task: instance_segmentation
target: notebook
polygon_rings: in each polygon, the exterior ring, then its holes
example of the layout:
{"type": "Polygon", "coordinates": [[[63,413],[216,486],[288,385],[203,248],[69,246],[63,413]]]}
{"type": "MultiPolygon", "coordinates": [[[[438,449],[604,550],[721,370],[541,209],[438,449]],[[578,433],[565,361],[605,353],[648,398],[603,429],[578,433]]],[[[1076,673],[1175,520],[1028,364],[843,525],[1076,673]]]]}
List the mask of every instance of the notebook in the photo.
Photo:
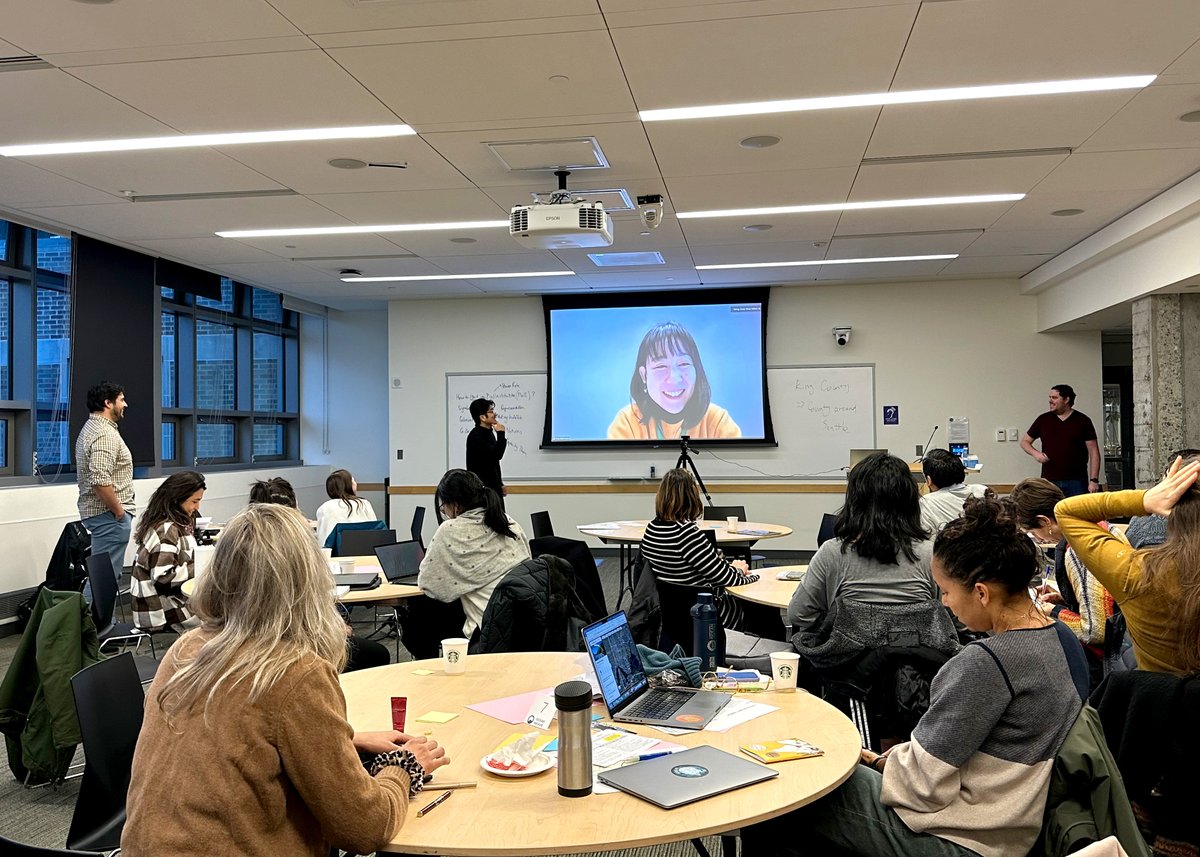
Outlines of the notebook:
{"type": "Polygon", "coordinates": [[[410,540],[387,545],[381,545],[374,548],[374,552],[388,581],[395,584],[415,584],[424,551],[416,540],[410,540]]]}
{"type": "Polygon", "coordinates": [[[601,782],[645,800],[665,809],[670,809],[777,777],[778,771],[707,745],[702,745],[684,751],[600,773],[597,777],[601,782]]]}
{"type": "Polygon", "coordinates": [[[703,729],[730,699],[728,694],[685,688],[651,688],[642,664],[624,610],[618,612],[583,629],[584,641],[595,671],[602,695],[612,720],[626,722],[695,730],[703,729]]]}

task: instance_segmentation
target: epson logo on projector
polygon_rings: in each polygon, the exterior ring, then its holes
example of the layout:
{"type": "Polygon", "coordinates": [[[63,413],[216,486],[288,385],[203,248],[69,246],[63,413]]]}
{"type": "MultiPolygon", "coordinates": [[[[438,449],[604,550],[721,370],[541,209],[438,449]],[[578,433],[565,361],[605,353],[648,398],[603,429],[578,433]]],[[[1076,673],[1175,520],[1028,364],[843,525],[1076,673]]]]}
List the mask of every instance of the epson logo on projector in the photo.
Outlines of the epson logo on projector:
{"type": "Polygon", "coordinates": [[[613,230],[611,218],[600,203],[575,200],[568,202],[542,203],[513,207],[510,213],[510,235],[523,246],[530,249],[552,249],[606,247],[613,243],[613,230]]]}

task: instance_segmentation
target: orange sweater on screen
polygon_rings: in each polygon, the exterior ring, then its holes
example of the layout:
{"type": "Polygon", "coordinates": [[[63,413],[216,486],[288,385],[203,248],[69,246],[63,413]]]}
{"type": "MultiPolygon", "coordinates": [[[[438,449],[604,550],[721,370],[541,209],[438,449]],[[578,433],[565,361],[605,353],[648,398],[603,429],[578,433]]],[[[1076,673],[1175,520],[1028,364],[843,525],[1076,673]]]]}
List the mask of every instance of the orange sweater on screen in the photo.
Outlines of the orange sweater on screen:
{"type": "Polygon", "coordinates": [[[711,403],[702,420],[692,427],[685,427],[680,423],[662,423],[651,417],[646,423],[642,423],[642,414],[636,404],[632,403],[617,413],[607,432],[608,439],[622,439],[635,440],[658,439],[660,428],[662,439],[677,439],[684,433],[694,439],[741,438],[741,430],[725,409],[711,403]]]}

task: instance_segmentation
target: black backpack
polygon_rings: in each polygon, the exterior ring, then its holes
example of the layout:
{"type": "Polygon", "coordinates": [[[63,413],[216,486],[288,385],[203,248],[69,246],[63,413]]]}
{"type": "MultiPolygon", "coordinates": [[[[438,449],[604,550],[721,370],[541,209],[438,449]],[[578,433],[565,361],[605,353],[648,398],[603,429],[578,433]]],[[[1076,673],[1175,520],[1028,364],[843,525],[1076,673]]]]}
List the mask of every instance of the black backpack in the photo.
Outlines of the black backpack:
{"type": "Polygon", "coordinates": [[[64,527],[47,568],[45,581],[39,585],[30,596],[16,605],[17,630],[22,631],[28,622],[37,599],[43,588],[59,591],[80,591],[87,576],[86,562],[91,552],[91,536],[80,521],[71,521],[64,527]]]}

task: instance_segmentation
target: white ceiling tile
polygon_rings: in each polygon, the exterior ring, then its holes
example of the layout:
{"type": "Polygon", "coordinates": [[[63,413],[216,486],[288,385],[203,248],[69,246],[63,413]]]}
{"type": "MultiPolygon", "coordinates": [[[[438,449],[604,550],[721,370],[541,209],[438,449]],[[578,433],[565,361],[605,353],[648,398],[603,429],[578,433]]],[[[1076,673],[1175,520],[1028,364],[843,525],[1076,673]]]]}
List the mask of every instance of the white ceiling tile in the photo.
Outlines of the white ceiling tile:
{"type": "Polygon", "coordinates": [[[827,241],[832,237],[838,222],[839,213],[829,213],[780,215],[765,217],[697,219],[678,221],[689,244],[693,251],[700,247],[733,245],[747,247],[796,241],[809,243],[827,241]],[[772,229],[763,231],[746,231],[745,227],[751,225],[770,225],[772,229]]]}
{"type": "MultiPolygon", "coordinates": [[[[696,265],[725,264],[748,264],[774,262],[809,261],[824,259],[827,255],[827,244],[823,243],[819,246],[814,246],[813,242],[801,242],[792,241],[767,244],[761,243],[749,246],[729,245],[708,246],[692,249],[692,256],[696,265]]],[[[791,269],[780,268],[780,272],[791,269]]]]}
{"type": "MultiPolygon", "coordinates": [[[[509,212],[499,206],[479,189],[471,188],[440,191],[379,192],[311,195],[314,201],[358,224],[385,224],[464,221],[507,219],[509,212]]],[[[408,240],[408,234],[398,233],[391,235],[393,239],[402,243],[408,240]]],[[[481,230],[470,230],[467,234],[473,234],[481,230]]]]}
{"type": "MultiPolygon", "coordinates": [[[[682,212],[844,202],[854,181],[856,169],[836,168],[730,175],[682,176],[668,179],[667,184],[675,211],[682,212]]],[[[772,221],[760,215],[747,218],[732,218],[742,224],[772,221]]],[[[779,215],[784,218],[809,215],[779,215]]]]}
{"type": "Polygon", "coordinates": [[[1122,149],[1172,148],[1190,148],[1200,145],[1200,124],[1179,122],[1179,115],[1200,110],[1200,84],[1156,85],[1144,89],[1102,127],[1087,139],[1082,148],[1086,151],[1100,151],[1122,149]]]}
{"type": "Polygon", "coordinates": [[[524,0],[514,3],[497,3],[492,0],[472,0],[388,3],[331,3],[308,0],[273,0],[273,5],[302,31],[310,34],[361,31],[391,28],[412,28],[521,20],[526,19],[533,21],[546,17],[594,15],[597,9],[595,0],[524,0]]]}
{"type": "MultiPolygon", "coordinates": [[[[1057,228],[1010,230],[994,228],[987,231],[961,252],[965,256],[997,256],[1055,254],[1062,252],[1092,234],[1093,229],[1067,229],[1057,228]]],[[[1068,223],[1075,218],[1054,218],[1068,223]]]]}
{"type": "Polygon", "coordinates": [[[639,109],[648,109],[879,91],[887,89],[909,33],[916,6],[888,6],[882,7],[741,18],[614,30],[612,36],[639,109]]]}
{"type": "Polygon", "coordinates": [[[875,263],[821,266],[815,279],[819,281],[856,281],[874,279],[891,281],[915,277],[930,277],[938,275],[948,264],[944,259],[934,261],[875,263]]]}
{"type": "Polygon", "coordinates": [[[29,51],[17,47],[13,44],[0,39],[0,56],[6,57],[21,56],[27,55],[29,51]]]}
{"type": "Polygon", "coordinates": [[[157,45],[100,50],[42,54],[42,58],[59,68],[70,70],[79,67],[113,64],[138,63],[167,60],[302,51],[312,50],[313,44],[309,37],[293,35],[267,38],[171,45],[157,45]]]}
{"type": "Polygon", "coordinates": [[[61,155],[30,158],[25,160],[66,177],[113,194],[121,194],[128,190],[140,195],[227,192],[286,189],[282,185],[213,150],[203,149],[193,151],[177,150],[61,155]]]}
{"type": "MultiPolygon", "coordinates": [[[[430,257],[426,260],[449,274],[501,273],[555,271],[569,270],[570,268],[548,251],[525,250],[514,243],[514,252],[507,254],[463,257],[457,256],[430,257]]],[[[575,278],[563,277],[564,282],[575,278]]]]}
{"type": "Polygon", "coordinates": [[[1007,230],[1054,229],[1068,228],[1097,230],[1154,196],[1154,192],[1133,190],[1129,191],[1114,191],[1046,193],[1033,193],[1020,202],[1013,204],[1010,210],[994,224],[997,229],[1007,230]],[[1072,208],[1084,209],[1084,213],[1076,216],[1054,216],[1050,212],[1072,208]]]}
{"type": "Polygon", "coordinates": [[[1167,84],[1200,83],[1200,39],[1174,61],[1160,76],[1159,82],[1167,84]]]}
{"type": "Polygon", "coordinates": [[[879,114],[878,107],[807,113],[779,114],[754,117],[647,123],[644,128],[664,177],[763,172],[857,165],[863,156],[879,114]],[[768,148],[754,149],[741,147],[739,141],[754,136],[776,136],[781,142],[768,148]]]}
{"type": "Polygon", "coordinates": [[[107,65],[73,69],[72,73],[107,93],[185,133],[198,133],[396,123],[397,117],[378,102],[359,82],[321,51],[310,51],[107,65]]]}
{"type": "Polygon", "coordinates": [[[814,267],[800,267],[796,268],[711,270],[697,272],[705,286],[742,285],[767,285],[801,283],[815,281],[820,268],[814,267]]]}
{"type": "Polygon", "coordinates": [[[1134,96],[1127,91],[1054,96],[891,106],[884,108],[867,150],[868,157],[889,157],[955,153],[985,152],[1079,146],[1134,96]]]}
{"type": "Polygon", "coordinates": [[[888,209],[877,209],[842,212],[836,231],[838,236],[903,232],[922,232],[986,228],[992,226],[1014,203],[986,203],[888,209]]]}
{"type": "Polygon", "coordinates": [[[509,172],[488,148],[485,143],[536,140],[551,140],[594,136],[610,166],[606,169],[574,171],[569,180],[569,187],[607,187],[621,178],[658,178],[658,169],[641,122],[629,121],[566,126],[548,125],[531,128],[428,133],[422,137],[430,146],[458,168],[472,182],[481,188],[488,187],[521,186],[537,182],[540,188],[549,189],[556,186],[556,178],[550,173],[509,172]]]}
{"type": "Polygon", "coordinates": [[[120,198],[77,182],[63,178],[54,173],[29,163],[10,158],[0,158],[0,204],[17,207],[29,207],[59,205],[82,205],[119,202],[120,198]]]}
{"type": "Polygon", "coordinates": [[[980,158],[923,162],[906,162],[863,165],[859,170],[849,197],[855,201],[998,193],[1021,193],[1029,191],[1068,156],[1064,154],[1035,156],[980,158]]]}
{"type": "Polygon", "coordinates": [[[236,239],[220,238],[216,240],[242,244],[262,250],[275,256],[300,261],[322,257],[354,258],[374,256],[385,257],[395,257],[411,252],[382,236],[371,234],[349,234],[250,238],[236,239]]]}
{"type": "Polygon", "coordinates": [[[519,278],[467,280],[483,293],[534,293],[576,291],[586,290],[587,286],[581,277],[570,277],[546,278],[519,278]]]}
{"type": "Polygon", "coordinates": [[[567,250],[557,250],[554,254],[564,265],[582,275],[603,274],[620,274],[625,273],[630,275],[657,274],[667,270],[690,270],[693,266],[692,255],[686,247],[664,248],[658,247],[645,249],[660,253],[664,263],[657,265],[649,265],[602,268],[594,263],[588,254],[620,252],[624,251],[610,247],[567,250]]]}
{"type": "Polygon", "coordinates": [[[184,260],[191,264],[216,268],[229,263],[235,263],[280,261],[280,257],[260,249],[232,240],[213,236],[209,237],[173,239],[142,239],[137,242],[138,246],[153,255],[159,255],[184,260]]]}
{"type": "Polygon", "coordinates": [[[962,257],[952,261],[941,270],[943,276],[993,275],[1022,276],[1053,257],[1053,255],[1041,255],[1009,256],[980,256],[962,257]]]}
{"type": "Polygon", "coordinates": [[[329,54],[397,114],[420,131],[423,125],[467,120],[552,117],[561,125],[564,118],[614,114],[632,114],[635,108],[608,33],[601,30],[542,36],[529,36],[337,49],[330,49],[329,54]],[[563,82],[549,79],[559,75],[569,78],[563,82]]]}
{"type": "MultiPolygon", "coordinates": [[[[1169,187],[1200,169],[1200,148],[1187,149],[1143,150],[1074,153],[1037,185],[1035,189],[1040,193],[1062,193],[1086,190],[1124,190],[1169,187]]],[[[1200,133],[1196,140],[1200,144],[1200,133]]]]}
{"type": "Polygon", "coordinates": [[[388,234],[384,236],[390,241],[424,258],[444,257],[453,255],[469,259],[481,256],[521,253],[526,251],[509,234],[507,228],[465,230],[460,232],[448,231],[388,234]],[[472,239],[471,243],[462,243],[456,239],[472,239]]]}
{"type": "MultiPolygon", "coordinates": [[[[482,298],[483,292],[471,281],[433,281],[426,282],[389,283],[379,284],[362,284],[359,288],[349,291],[352,293],[366,295],[376,295],[385,300],[402,299],[450,298],[457,297],[482,298]]],[[[347,287],[354,284],[341,284],[347,287]]]]}
{"type": "Polygon", "coordinates": [[[726,2],[713,2],[697,3],[693,0],[600,0],[600,5],[611,28],[618,28],[684,22],[812,12],[880,6],[907,5],[916,8],[920,0],[730,0],[726,2]]]}
{"type": "Polygon", "coordinates": [[[0,142],[10,145],[85,139],[103,139],[117,137],[162,135],[171,133],[171,129],[128,105],[57,69],[5,72],[0,80],[0,114],[5,117],[0,133],[0,142]]]}
{"type": "Polygon", "coordinates": [[[690,268],[656,270],[641,269],[634,271],[581,274],[577,279],[589,287],[606,289],[619,288],[633,288],[656,287],[681,288],[698,285],[702,282],[701,274],[706,272],[698,272],[690,268]]]}
{"type": "Polygon", "coordinates": [[[983,233],[979,229],[921,234],[838,237],[833,239],[824,258],[873,258],[887,256],[960,253],[983,233]]]}
{"type": "Polygon", "coordinates": [[[407,136],[394,138],[286,143],[267,146],[233,146],[220,149],[223,153],[285,186],[307,194],[444,189],[469,187],[470,183],[455,167],[418,137],[407,136]],[[375,167],[345,169],[329,166],[330,159],[352,159],[367,163],[408,164],[407,168],[375,167]]]}
{"type": "Polygon", "coordinates": [[[20,44],[26,50],[39,55],[59,52],[86,51],[128,47],[179,44],[227,40],[231,32],[248,39],[294,35],[298,31],[265,0],[207,0],[189,3],[165,3],[154,0],[126,0],[113,4],[26,3],[21,0],[0,0],[0,19],[6,38],[20,44]]]}
{"type": "Polygon", "coordinates": [[[337,280],[336,275],[316,270],[310,267],[282,261],[270,262],[236,263],[223,265],[223,274],[241,282],[269,286],[284,286],[294,283],[319,282],[333,282],[337,280]]]}
{"type": "Polygon", "coordinates": [[[1158,73],[1191,45],[1200,29],[1200,5],[1190,0],[1142,0],[1132,3],[1121,0],[1005,0],[1001,2],[948,2],[923,4],[900,63],[892,89],[908,89],[1158,73]]]}

